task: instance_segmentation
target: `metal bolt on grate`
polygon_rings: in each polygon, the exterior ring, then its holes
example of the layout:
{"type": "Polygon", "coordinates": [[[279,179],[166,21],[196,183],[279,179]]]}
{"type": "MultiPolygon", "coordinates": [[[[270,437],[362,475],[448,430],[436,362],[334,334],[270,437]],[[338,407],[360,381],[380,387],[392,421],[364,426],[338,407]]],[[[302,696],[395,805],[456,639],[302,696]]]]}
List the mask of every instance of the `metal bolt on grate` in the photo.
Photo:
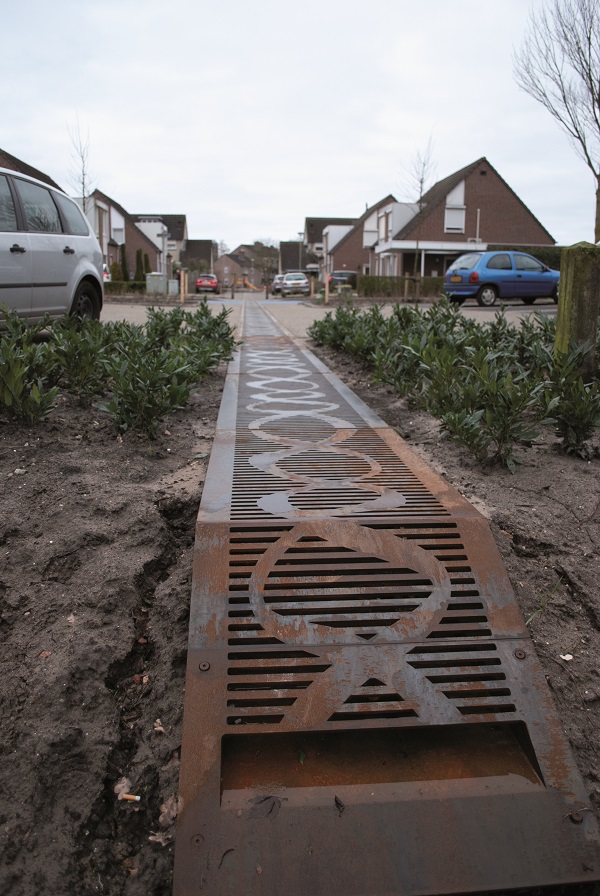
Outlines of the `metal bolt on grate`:
{"type": "Polygon", "coordinates": [[[176,836],[175,896],[321,896],[372,896],[470,893],[599,880],[600,876],[599,833],[504,568],[486,521],[320,362],[285,335],[256,302],[248,302],[242,348],[230,366],[197,525],[186,688],[180,790],[182,805],[176,836]]]}

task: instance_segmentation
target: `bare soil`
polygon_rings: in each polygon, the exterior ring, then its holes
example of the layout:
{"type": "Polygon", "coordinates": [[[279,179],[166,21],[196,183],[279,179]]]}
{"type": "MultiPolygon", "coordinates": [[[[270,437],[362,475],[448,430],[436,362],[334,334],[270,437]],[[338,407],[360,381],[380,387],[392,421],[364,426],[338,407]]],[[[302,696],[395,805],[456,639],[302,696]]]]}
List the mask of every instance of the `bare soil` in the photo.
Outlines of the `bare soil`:
{"type": "MultiPolygon", "coordinates": [[[[224,369],[208,378],[188,409],[169,418],[153,444],[131,434],[118,436],[109,419],[94,408],[84,409],[64,394],[55,413],[32,428],[0,420],[0,754],[0,893],[4,896],[89,896],[164,896],[171,893],[173,850],[194,528],[221,396],[224,369]],[[139,802],[118,798],[125,793],[140,797],[139,802]]],[[[374,387],[355,363],[320,350],[319,355],[419,453],[487,515],[526,619],[536,613],[529,626],[589,795],[589,808],[600,815],[600,457],[586,462],[559,454],[552,438],[522,454],[523,462],[515,476],[497,467],[482,467],[440,434],[437,422],[413,410],[384,387],[374,387]]],[[[549,893],[600,893],[595,886],[550,889],[549,893]]]]}

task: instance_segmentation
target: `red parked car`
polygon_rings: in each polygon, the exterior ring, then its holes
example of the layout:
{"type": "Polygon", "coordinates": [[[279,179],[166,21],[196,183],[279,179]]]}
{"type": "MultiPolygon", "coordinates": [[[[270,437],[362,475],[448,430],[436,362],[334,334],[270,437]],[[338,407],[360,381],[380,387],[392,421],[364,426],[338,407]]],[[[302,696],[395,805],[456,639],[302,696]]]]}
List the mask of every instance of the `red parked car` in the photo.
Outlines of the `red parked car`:
{"type": "Polygon", "coordinates": [[[220,284],[217,278],[214,274],[205,274],[198,277],[196,281],[196,294],[205,291],[212,292],[215,294],[220,294],[221,289],[220,284]]]}

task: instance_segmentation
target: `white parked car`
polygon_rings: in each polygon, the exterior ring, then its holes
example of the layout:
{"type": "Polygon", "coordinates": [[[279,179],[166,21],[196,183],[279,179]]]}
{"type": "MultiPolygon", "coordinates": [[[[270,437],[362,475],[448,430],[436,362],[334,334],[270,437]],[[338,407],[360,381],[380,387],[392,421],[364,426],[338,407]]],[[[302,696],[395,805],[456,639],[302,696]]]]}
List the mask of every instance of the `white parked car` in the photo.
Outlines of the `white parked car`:
{"type": "Polygon", "coordinates": [[[310,294],[310,284],[308,279],[302,272],[290,272],[285,274],[280,284],[280,291],[282,296],[294,294],[294,293],[308,295],[310,294]]]}
{"type": "Polygon", "coordinates": [[[28,321],[35,322],[48,315],[54,318],[70,315],[91,319],[99,319],[103,301],[103,269],[101,249],[90,225],[77,204],[61,191],[35,179],[8,169],[0,168],[0,320],[2,316],[2,306],[6,306],[28,321]]]}

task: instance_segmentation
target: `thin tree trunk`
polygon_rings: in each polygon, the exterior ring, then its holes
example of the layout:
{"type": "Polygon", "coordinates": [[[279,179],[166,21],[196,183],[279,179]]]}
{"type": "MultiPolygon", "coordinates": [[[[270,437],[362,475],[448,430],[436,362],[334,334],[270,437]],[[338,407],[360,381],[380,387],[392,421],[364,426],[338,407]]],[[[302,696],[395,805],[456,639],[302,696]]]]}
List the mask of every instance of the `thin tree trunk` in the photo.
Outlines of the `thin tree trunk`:
{"type": "Polygon", "coordinates": [[[594,240],[597,245],[600,241],[600,176],[596,174],[596,181],[597,185],[596,194],[595,225],[595,235],[594,240]]]}

